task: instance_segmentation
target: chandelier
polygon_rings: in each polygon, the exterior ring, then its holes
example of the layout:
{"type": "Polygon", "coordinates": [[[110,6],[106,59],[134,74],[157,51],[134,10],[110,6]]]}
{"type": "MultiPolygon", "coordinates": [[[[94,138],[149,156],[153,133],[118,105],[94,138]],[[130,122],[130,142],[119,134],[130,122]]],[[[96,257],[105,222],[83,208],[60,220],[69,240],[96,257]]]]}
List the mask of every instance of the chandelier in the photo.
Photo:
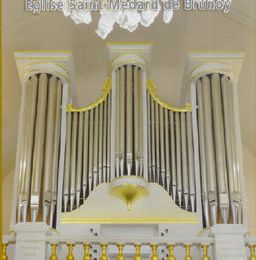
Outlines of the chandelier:
{"type": "Polygon", "coordinates": [[[163,10],[163,21],[166,23],[170,23],[172,19],[173,15],[173,9],[171,5],[165,0],[60,0],[63,5],[63,12],[65,16],[69,16],[77,24],[87,24],[91,23],[92,19],[92,11],[100,11],[100,17],[98,22],[98,26],[96,30],[97,35],[103,39],[106,39],[109,34],[113,29],[115,24],[119,25],[122,28],[127,30],[131,32],[135,31],[140,24],[146,27],[148,27],[153,23],[155,19],[159,14],[162,8],[163,10]]]}

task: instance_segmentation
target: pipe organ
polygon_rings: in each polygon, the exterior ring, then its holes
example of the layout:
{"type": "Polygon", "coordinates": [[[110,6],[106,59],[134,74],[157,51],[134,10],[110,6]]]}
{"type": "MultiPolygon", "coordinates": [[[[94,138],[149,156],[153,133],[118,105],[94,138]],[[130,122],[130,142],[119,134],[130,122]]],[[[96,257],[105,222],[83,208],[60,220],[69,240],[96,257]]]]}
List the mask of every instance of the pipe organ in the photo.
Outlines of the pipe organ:
{"type": "Polygon", "coordinates": [[[228,76],[220,74],[209,74],[198,79],[196,83],[196,98],[197,102],[199,145],[202,200],[203,209],[206,226],[217,223],[242,223],[242,212],[241,189],[240,185],[241,181],[237,153],[234,118],[234,98],[232,81],[228,76]]]}
{"type": "Polygon", "coordinates": [[[27,80],[23,90],[23,104],[20,121],[21,137],[19,141],[20,145],[18,150],[19,160],[18,170],[19,174],[17,210],[17,222],[21,221],[25,222],[30,220],[34,222],[40,220],[52,224],[56,208],[58,171],[59,163],[60,132],[61,116],[60,112],[62,99],[62,82],[57,77],[43,73],[32,76],[27,80]]]}
{"type": "MultiPolygon", "coordinates": [[[[208,227],[221,223],[226,224],[243,223],[245,219],[243,210],[241,169],[237,144],[237,134],[235,120],[236,106],[234,100],[235,95],[233,81],[230,75],[217,73],[205,73],[193,79],[191,85],[195,84],[194,91],[189,91],[188,103],[182,108],[176,107],[166,103],[157,95],[155,86],[149,75],[147,66],[135,54],[122,59],[120,54],[121,63],[112,64],[110,74],[103,86],[102,96],[94,103],[80,108],[75,108],[67,91],[61,78],[48,73],[38,73],[30,75],[26,81],[23,88],[17,158],[17,198],[15,198],[15,222],[32,222],[43,221],[55,228],[62,215],[77,212],[94,196],[97,190],[109,191],[114,183],[117,191],[121,182],[115,182],[116,179],[130,179],[144,181],[128,183],[132,187],[140,185],[141,190],[125,191],[131,202],[139,194],[146,200],[150,198],[150,187],[160,196],[167,196],[168,203],[182,216],[199,216],[201,228],[208,227]]],[[[124,209],[127,215],[134,208],[124,209]]],[[[99,199],[104,201],[104,195],[99,199]]],[[[174,216],[172,221],[178,221],[174,216]]],[[[163,224],[167,222],[164,217],[163,224]]]]}
{"type": "Polygon", "coordinates": [[[71,211],[79,207],[95,188],[100,184],[106,182],[110,182],[111,178],[110,159],[110,145],[111,123],[111,80],[107,79],[104,85],[104,96],[95,103],[87,107],[79,109],[73,109],[71,105],[67,108],[67,128],[66,137],[65,160],[64,184],[63,189],[63,212],[71,211]]]}

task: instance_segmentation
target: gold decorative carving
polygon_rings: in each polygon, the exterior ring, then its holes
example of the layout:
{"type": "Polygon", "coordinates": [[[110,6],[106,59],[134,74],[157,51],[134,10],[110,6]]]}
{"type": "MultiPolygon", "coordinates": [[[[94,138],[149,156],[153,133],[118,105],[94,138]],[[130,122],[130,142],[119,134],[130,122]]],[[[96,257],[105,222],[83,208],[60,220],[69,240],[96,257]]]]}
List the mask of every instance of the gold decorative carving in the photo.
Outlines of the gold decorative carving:
{"type": "Polygon", "coordinates": [[[158,255],[158,246],[154,244],[152,245],[151,246],[152,254],[150,260],[159,260],[158,255]]]}
{"type": "Polygon", "coordinates": [[[176,260],[176,258],[174,254],[174,245],[173,244],[169,244],[168,246],[168,250],[169,252],[167,260],[176,260]]]}
{"type": "Polygon", "coordinates": [[[101,254],[100,260],[108,260],[107,251],[107,244],[101,244],[102,256],[101,254]]]}
{"type": "Polygon", "coordinates": [[[2,247],[1,260],[8,260],[7,251],[8,244],[4,243],[6,244],[2,244],[2,247]]]}
{"type": "Polygon", "coordinates": [[[208,255],[208,251],[209,245],[205,244],[203,246],[202,244],[203,252],[202,260],[210,260],[210,257],[208,255]]]}
{"type": "Polygon", "coordinates": [[[190,254],[191,245],[190,244],[186,244],[184,245],[185,251],[185,256],[184,260],[192,260],[192,256],[190,254]]]}
{"type": "Polygon", "coordinates": [[[74,244],[70,244],[66,245],[68,246],[68,254],[66,258],[66,260],[75,260],[73,253],[74,244]]]}
{"type": "Polygon", "coordinates": [[[118,197],[126,203],[127,205],[128,210],[132,210],[131,209],[133,202],[139,199],[144,196],[148,196],[148,190],[145,184],[143,179],[134,177],[123,177],[116,179],[112,184],[111,190],[111,194],[118,197]]]}
{"type": "Polygon", "coordinates": [[[118,252],[117,260],[125,260],[124,254],[123,253],[123,249],[124,245],[122,244],[118,244],[118,248],[119,254],[118,252]]]}
{"type": "Polygon", "coordinates": [[[249,260],[256,260],[255,250],[256,246],[255,244],[250,244],[249,246],[250,252],[250,256],[249,260]]]}
{"type": "Polygon", "coordinates": [[[90,251],[90,244],[86,243],[85,245],[84,243],[84,253],[83,260],[91,260],[90,254],[89,249],[90,251]]]}
{"type": "Polygon", "coordinates": [[[134,259],[135,260],[142,260],[141,251],[141,245],[136,244],[135,247],[136,253],[134,259]]]}
{"type": "Polygon", "coordinates": [[[149,79],[147,85],[147,89],[149,92],[149,93],[156,103],[157,102],[160,106],[172,111],[177,112],[191,112],[192,110],[192,105],[189,103],[185,104],[185,107],[176,107],[163,101],[156,93],[156,87],[153,81],[154,80],[149,79]]]}
{"type": "Polygon", "coordinates": [[[57,244],[54,243],[52,244],[51,245],[52,252],[50,257],[49,260],[58,260],[57,253],[57,244]]]}
{"type": "Polygon", "coordinates": [[[111,79],[108,77],[105,81],[102,88],[102,93],[101,97],[97,99],[97,101],[84,107],[78,108],[74,108],[72,104],[68,104],[67,108],[67,112],[83,112],[88,111],[96,107],[106,100],[107,97],[112,87],[111,79]]]}

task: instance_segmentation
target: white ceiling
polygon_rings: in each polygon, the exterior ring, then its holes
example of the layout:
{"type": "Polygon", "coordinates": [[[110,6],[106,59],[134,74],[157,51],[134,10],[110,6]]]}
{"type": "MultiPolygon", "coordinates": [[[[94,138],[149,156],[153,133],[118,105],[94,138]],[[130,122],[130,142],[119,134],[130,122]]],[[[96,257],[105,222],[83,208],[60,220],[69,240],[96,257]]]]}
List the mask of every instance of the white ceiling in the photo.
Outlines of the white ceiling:
{"type": "Polygon", "coordinates": [[[3,1],[3,117],[3,173],[6,174],[12,170],[15,163],[16,143],[20,98],[21,91],[13,53],[22,50],[72,50],[74,58],[77,84],[78,105],[84,105],[95,100],[99,93],[102,84],[107,74],[107,61],[106,42],[111,41],[144,41],[151,41],[154,45],[152,63],[152,76],[158,87],[158,93],[167,101],[178,105],[181,99],[181,84],[185,62],[185,57],[188,51],[244,51],[246,55],[239,83],[239,91],[240,113],[242,129],[242,139],[244,144],[256,157],[256,80],[255,76],[256,48],[256,19],[256,5],[255,0],[234,0],[231,13],[227,16],[220,12],[188,12],[180,11],[175,13],[172,23],[167,25],[162,22],[160,15],[154,24],[149,28],[140,27],[136,32],[130,33],[116,27],[106,41],[101,40],[95,33],[98,14],[94,14],[94,22],[90,25],[75,25],[71,19],[65,17],[60,13],[44,13],[40,15],[34,15],[24,12],[23,1],[17,0],[3,1]]]}

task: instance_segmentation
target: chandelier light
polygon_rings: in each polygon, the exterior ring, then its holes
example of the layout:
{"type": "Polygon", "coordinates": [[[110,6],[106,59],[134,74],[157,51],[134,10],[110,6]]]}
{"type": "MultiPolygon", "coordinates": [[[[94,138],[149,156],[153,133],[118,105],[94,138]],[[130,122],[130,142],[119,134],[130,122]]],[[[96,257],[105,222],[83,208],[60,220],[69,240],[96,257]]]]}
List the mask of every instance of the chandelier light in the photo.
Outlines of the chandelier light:
{"type": "Polygon", "coordinates": [[[105,2],[91,0],[60,0],[63,5],[63,12],[65,16],[69,16],[77,24],[90,24],[92,21],[92,11],[100,11],[100,17],[98,23],[98,27],[96,30],[97,35],[103,39],[106,39],[109,34],[113,29],[115,24],[117,24],[122,28],[132,32],[137,29],[139,24],[148,27],[153,23],[155,19],[159,14],[162,8],[163,10],[163,21],[166,23],[170,23],[172,19],[173,15],[173,8],[169,5],[167,1],[160,0],[105,0],[105,2]]]}

